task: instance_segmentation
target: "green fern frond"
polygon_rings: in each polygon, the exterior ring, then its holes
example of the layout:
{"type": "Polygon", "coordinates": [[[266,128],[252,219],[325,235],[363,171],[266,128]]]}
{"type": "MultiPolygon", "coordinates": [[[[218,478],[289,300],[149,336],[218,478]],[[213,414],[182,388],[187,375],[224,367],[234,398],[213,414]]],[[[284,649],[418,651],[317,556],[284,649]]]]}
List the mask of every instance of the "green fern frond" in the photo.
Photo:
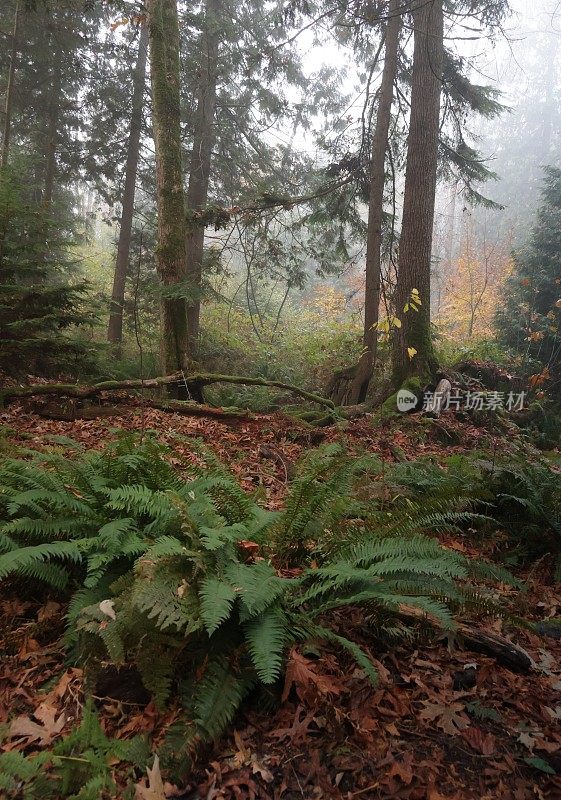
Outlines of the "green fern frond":
{"type": "Polygon", "coordinates": [[[220,658],[209,663],[202,679],[196,687],[194,702],[197,725],[207,739],[213,739],[221,734],[234,717],[244,698],[255,683],[247,676],[241,677],[236,675],[230,667],[226,659],[220,658]]]}
{"type": "Polygon", "coordinates": [[[201,617],[210,636],[229,617],[236,597],[236,592],[230,585],[215,577],[208,577],[203,580],[199,592],[201,617]]]}
{"type": "Polygon", "coordinates": [[[164,492],[154,491],[144,485],[132,484],[105,491],[108,498],[107,507],[113,510],[159,518],[168,515],[171,510],[171,506],[168,495],[164,492]]]}
{"type": "Polygon", "coordinates": [[[259,561],[251,565],[232,563],[226,568],[225,573],[232,586],[234,586],[240,598],[242,606],[242,619],[249,618],[259,614],[276,601],[292,586],[296,586],[298,582],[279,577],[271,564],[265,561],[259,561]]]}
{"type": "Polygon", "coordinates": [[[11,551],[0,556],[0,578],[23,569],[32,567],[38,563],[53,558],[65,559],[77,563],[81,561],[82,555],[79,548],[75,542],[48,542],[43,544],[34,546],[24,547],[11,551]]]}
{"type": "Polygon", "coordinates": [[[267,609],[258,617],[245,624],[244,633],[255,669],[262,683],[267,684],[274,683],[279,677],[282,667],[284,655],[287,644],[291,637],[287,627],[287,620],[281,609],[277,607],[267,609]]]}
{"type": "Polygon", "coordinates": [[[164,708],[169,697],[176,665],[175,663],[176,653],[174,649],[156,643],[152,645],[148,642],[144,642],[137,652],[136,660],[143,684],[148,691],[152,693],[156,706],[160,709],[164,708]]]}

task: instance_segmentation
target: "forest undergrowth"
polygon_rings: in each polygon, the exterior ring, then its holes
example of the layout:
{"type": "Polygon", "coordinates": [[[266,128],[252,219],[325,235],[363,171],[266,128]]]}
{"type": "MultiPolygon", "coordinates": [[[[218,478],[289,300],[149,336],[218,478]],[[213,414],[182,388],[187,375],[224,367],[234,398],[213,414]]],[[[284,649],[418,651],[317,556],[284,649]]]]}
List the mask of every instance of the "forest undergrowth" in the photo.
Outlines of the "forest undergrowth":
{"type": "Polygon", "coordinates": [[[2,636],[0,785],[6,797],[265,798],[558,798],[561,633],[555,557],[561,552],[559,466],[534,448],[529,436],[507,418],[448,413],[433,421],[420,416],[364,417],[317,429],[281,413],[229,420],[194,418],[142,407],[109,419],[58,421],[39,418],[29,406],[10,406],[2,412],[1,522],[2,636]],[[514,643],[517,662],[469,637],[474,632],[514,643]]]}

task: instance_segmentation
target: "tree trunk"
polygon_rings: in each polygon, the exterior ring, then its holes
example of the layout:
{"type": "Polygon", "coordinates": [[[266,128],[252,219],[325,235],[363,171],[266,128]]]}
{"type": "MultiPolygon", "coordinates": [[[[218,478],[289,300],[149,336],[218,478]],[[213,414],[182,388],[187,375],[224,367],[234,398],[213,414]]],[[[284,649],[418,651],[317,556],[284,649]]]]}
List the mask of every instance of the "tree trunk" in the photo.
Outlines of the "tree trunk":
{"type": "Polygon", "coordinates": [[[46,163],[42,200],[43,206],[46,211],[50,211],[52,203],[52,199],[56,172],[56,158],[58,135],[58,129],[60,113],[61,91],[61,70],[60,63],[57,59],[54,69],[52,89],[47,120],[47,137],[45,153],[46,163]]]}
{"type": "Polygon", "coordinates": [[[3,132],[2,148],[0,158],[0,167],[3,169],[7,166],[9,153],[11,130],[11,121],[13,100],[15,83],[15,76],[17,65],[17,54],[19,34],[20,12],[20,2],[17,0],[15,9],[14,20],[12,35],[12,43],[8,79],[5,102],[5,116],[3,132]]]}
{"type": "Polygon", "coordinates": [[[420,4],[413,10],[414,32],[414,47],[411,104],[402,225],[399,247],[399,265],[395,295],[395,315],[401,322],[401,327],[395,330],[393,353],[393,380],[397,387],[410,375],[428,376],[435,371],[436,365],[430,330],[430,281],[432,238],[437,174],[440,99],[442,83],[443,53],[443,17],[442,0],[431,0],[420,4]],[[413,289],[417,289],[422,303],[417,311],[409,305],[413,289]]]}
{"type": "Polygon", "coordinates": [[[152,120],[156,160],[156,192],[158,215],[158,245],[156,253],[156,265],[163,291],[162,303],[161,350],[162,369],[165,374],[186,368],[188,359],[187,317],[182,285],[186,280],[186,267],[185,250],[186,228],[182,162],[179,77],[180,72],[177,0],[147,0],[150,52],[152,99],[152,120]]]}
{"type": "MultiPolygon", "coordinates": [[[[20,0],[17,0],[16,4],[12,36],[12,44],[5,103],[5,119],[4,123],[2,145],[0,153],[0,169],[3,174],[8,164],[10,144],[12,107],[15,84],[15,76],[17,64],[17,52],[19,36],[20,4],[20,0]]],[[[0,229],[0,272],[2,271],[4,258],[4,245],[8,222],[8,214],[4,213],[0,229]]]]}
{"type": "Polygon", "coordinates": [[[351,405],[364,402],[375,364],[377,345],[377,332],[376,325],[378,321],[380,297],[383,202],[385,179],[385,163],[394,87],[397,71],[399,38],[402,21],[400,10],[400,0],[390,0],[388,7],[388,20],[385,33],[385,50],[384,63],[372,149],[370,173],[370,186],[365,277],[366,277],[364,319],[363,350],[347,401],[351,405]]]}
{"type": "Polygon", "coordinates": [[[115,354],[120,357],[123,328],[123,311],[125,292],[125,285],[130,251],[135,195],[143,112],[148,40],[148,26],[144,22],[140,27],[140,32],[137,61],[133,77],[132,106],[126,159],[125,176],[118,244],[107,337],[108,341],[116,345],[115,354]]]}
{"type": "MultiPolygon", "coordinates": [[[[206,0],[204,24],[201,41],[200,74],[200,86],[196,113],[187,202],[188,216],[204,208],[207,202],[211,163],[213,136],[213,127],[218,74],[218,63],[219,31],[218,24],[219,0],[206,0]]],[[[186,239],[187,275],[194,296],[189,299],[187,309],[189,340],[189,351],[192,357],[197,358],[200,318],[202,278],[202,269],[205,229],[191,218],[186,239]]]]}

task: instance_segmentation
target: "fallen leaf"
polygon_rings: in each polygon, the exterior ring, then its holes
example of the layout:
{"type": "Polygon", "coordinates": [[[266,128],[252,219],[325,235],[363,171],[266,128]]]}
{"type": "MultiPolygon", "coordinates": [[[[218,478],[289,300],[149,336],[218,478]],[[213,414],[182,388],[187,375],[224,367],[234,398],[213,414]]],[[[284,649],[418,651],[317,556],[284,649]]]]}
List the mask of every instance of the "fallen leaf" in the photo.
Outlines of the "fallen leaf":
{"type": "Polygon", "coordinates": [[[116,619],[116,614],[114,608],[114,601],[109,599],[105,599],[99,603],[99,609],[107,616],[114,620],[116,619]]]}
{"type": "Polygon", "coordinates": [[[551,775],[555,775],[556,771],[552,768],[550,764],[543,759],[536,757],[528,757],[524,758],[524,762],[530,766],[532,766],[540,771],[551,775]]]}
{"type": "Polygon", "coordinates": [[[159,757],[155,754],[152,770],[147,766],[148,786],[146,786],[144,780],[136,785],[135,790],[135,800],[167,800],[161,775],[159,764],[159,757]]]}
{"type": "Polygon", "coordinates": [[[424,701],[425,708],[420,715],[421,719],[435,722],[436,726],[449,735],[456,735],[462,730],[469,726],[469,720],[466,715],[461,713],[464,709],[464,705],[456,702],[445,705],[424,701]]]}
{"type": "Polygon", "coordinates": [[[309,727],[315,720],[313,710],[306,714],[302,706],[297,707],[292,723],[291,727],[280,727],[272,731],[270,736],[280,741],[284,739],[288,739],[293,743],[304,741],[309,733],[309,727]]]}
{"type": "Polygon", "coordinates": [[[285,682],[281,701],[283,702],[288,698],[291,688],[295,685],[299,698],[313,700],[317,693],[324,695],[339,695],[341,690],[335,681],[327,675],[321,675],[316,672],[312,661],[304,657],[294,647],[289,656],[286,671],[285,682]]]}
{"type": "Polygon", "coordinates": [[[256,755],[252,753],[251,762],[251,766],[253,774],[259,775],[266,783],[271,783],[274,781],[274,777],[270,770],[267,769],[263,763],[263,762],[258,760],[256,755]]]}
{"type": "Polygon", "coordinates": [[[40,608],[37,613],[37,618],[39,622],[47,620],[57,616],[62,608],[61,604],[54,601],[48,601],[45,605],[40,608]]]}
{"type": "Polygon", "coordinates": [[[13,720],[9,730],[9,738],[23,737],[27,739],[29,743],[36,741],[43,746],[50,744],[53,739],[62,731],[66,720],[64,713],[60,714],[57,720],[56,715],[56,709],[47,703],[43,703],[34,711],[33,716],[40,722],[36,722],[26,716],[20,716],[13,720]]]}
{"type": "Polygon", "coordinates": [[[495,751],[495,737],[490,733],[485,733],[480,728],[472,726],[462,731],[462,736],[475,751],[487,756],[492,755],[495,751]]]}
{"type": "Polygon", "coordinates": [[[532,751],[534,748],[537,740],[535,736],[533,736],[529,733],[523,732],[519,734],[517,741],[519,742],[532,751]]]}
{"type": "Polygon", "coordinates": [[[413,779],[412,761],[413,757],[410,753],[404,755],[403,760],[399,761],[397,760],[393,762],[388,773],[388,777],[397,777],[406,785],[410,785],[413,779]]]}

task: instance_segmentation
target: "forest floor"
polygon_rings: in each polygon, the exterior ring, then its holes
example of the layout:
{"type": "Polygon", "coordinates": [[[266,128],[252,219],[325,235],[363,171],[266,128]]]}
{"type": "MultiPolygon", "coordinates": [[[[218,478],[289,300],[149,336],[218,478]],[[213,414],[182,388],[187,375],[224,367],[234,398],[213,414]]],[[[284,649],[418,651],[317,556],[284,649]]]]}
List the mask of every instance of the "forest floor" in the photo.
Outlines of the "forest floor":
{"type": "MultiPolygon", "coordinates": [[[[183,780],[165,784],[165,793],[151,793],[139,775],[137,799],[172,797],[199,800],[235,798],[339,800],[399,798],[414,800],[525,800],[529,798],[561,799],[561,642],[497,620],[476,620],[476,624],[495,633],[504,633],[528,652],[534,663],[528,674],[516,674],[489,657],[463,649],[462,642],[432,637],[391,645],[379,643],[370,632],[362,610],[341,615],[339,628],[369,651],[381,677],[378,688],[374,690],[354,663],[327,647],[320,658],[294,650],[290,655],[282,705],[268,714],[249,704],[231,731],[201,758],[198,769],[183,780]],[[466,671],[473,674],[475,666],[475,686],[462,688],[466,671]]],[[[351,450],[376,452],[386,462],[432,455],[437,458],[477,450],[505,453],[511,442],[506,434],[448,414],[433,423],[414,416],[375,421],[368,417],[325,428],[310,428],[281,413],[228,420],[189,417],[137,407],[124,416],[67,422],[44,419],[22,404],[0,411],[0,422],[6,442],[37,449],[53,446],[52,436],[67,436],[95,449],[124,430],[152,430],[184,458],[193,459],[188,440],[199,436],[227,463],[248,491],[259,489],[268,508],[281,508],[295,462],[304,449],[328,441],[341,441],[351,450]]],[[[56,599],[39,601],[7,592],[0,599],[0,727],[15,716],[24,719],[26,734],[3,738],[1,748],[32,752],[50,744],[77,723],[84,698],[82,671],[67,664],[60,645],[65,609],[56,599]]],[[[124,738],[143,732],[150,734],[156,748],[178,715],[175,707],[162,714],[139,700],[117,683],[95,701],[107,734],[124,738]]],[[[501,586],[504,601],[521,616],[535,620],[561,615],[561,586],[550,583],[548,565],[539,563],[519,576],[527,580],[525,593],[501,586]]],[[[474,556],[489,555],[492,544],[474,540],[469,531],[441,538],[444,545],[474,556]]]]}

